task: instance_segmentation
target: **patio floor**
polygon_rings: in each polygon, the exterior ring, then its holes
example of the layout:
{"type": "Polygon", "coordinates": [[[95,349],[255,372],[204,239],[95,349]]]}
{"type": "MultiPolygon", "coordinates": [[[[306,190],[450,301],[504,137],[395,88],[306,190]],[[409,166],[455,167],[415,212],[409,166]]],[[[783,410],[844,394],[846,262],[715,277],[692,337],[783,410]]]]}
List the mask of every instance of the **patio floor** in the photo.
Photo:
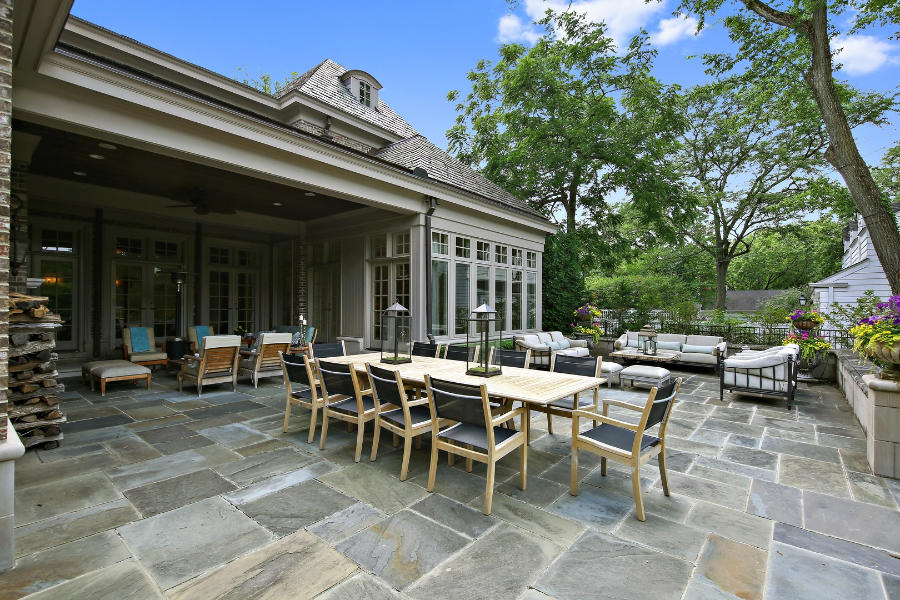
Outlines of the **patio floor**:
{"type": "MultiPolygon", "coordinates": [[[[629,474],[613,463],[601,478],[598,459],[583,452],[580,496],[569,496],[569,421],[557,418],[550,436],[545,415],[534,415],[527,492],[517,488],[517,452],[500,461],[492,516],[481,515],[484,466],[467,475],[462,459],[449,468],[442,454],[435,494],[425,492],[429,449],[414,450],[409,480],[399,482],[400,455],[385,434],[377,462],[368,462],[370,434],[360,464],[352,463],[355,438],[342,424],[330,427],[326,451],[306,443],[308,411],[296,408],[290,432],[282,435],[283,386],[265,379],[257,391],[243,383],[236,394],[213,385],[202,397],[176,391],[174,376],[155,373],[152,391],[112,383],[105,399],[74,380],[67,381],[64,409],[69,418],[62,447],[51,451],[30,451],[16,463],[16,568],[0,576],[0,598],[194,598],[458,598],[589,599],[849,598],[900,599],[900,482],[871,476],[866,465],[863,434],[838,389],[825,385],[801,386],[793,413],[763,400],[718,399],[718,381],[708,372],[678,373],[687,378],[668,427],[671,498],[662,495],[656,463],[644,466],[647,522],[636,521],[629,474]]],[[[612,389],[602,394],[635,402],[646,398],[646,392],[612,389]]]]}

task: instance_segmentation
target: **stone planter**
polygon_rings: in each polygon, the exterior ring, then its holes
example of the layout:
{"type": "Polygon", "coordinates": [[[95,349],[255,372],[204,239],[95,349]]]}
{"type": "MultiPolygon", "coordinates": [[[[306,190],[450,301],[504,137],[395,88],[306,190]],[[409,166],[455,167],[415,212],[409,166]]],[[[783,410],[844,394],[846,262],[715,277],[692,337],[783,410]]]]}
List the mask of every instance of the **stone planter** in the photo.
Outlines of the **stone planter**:
{"type": "Polygon", "coordinates": [[[886,365],[882,370],[879,376],[882,379],[886,379],[894,381],[900,381],[900,342],[890,346],[880,343],[876,343],[866,348],[866,355],[870,358],[881,362],[886,365]]]}
{"type": "Polygon", "coordinates": [[[813,360],[811,361],[801,358],[798,364],[798,368],[800,372],[808,377],[815,379],[824,379],[827,368],[826,356],[825,352],[818,352],[813,360]]]}

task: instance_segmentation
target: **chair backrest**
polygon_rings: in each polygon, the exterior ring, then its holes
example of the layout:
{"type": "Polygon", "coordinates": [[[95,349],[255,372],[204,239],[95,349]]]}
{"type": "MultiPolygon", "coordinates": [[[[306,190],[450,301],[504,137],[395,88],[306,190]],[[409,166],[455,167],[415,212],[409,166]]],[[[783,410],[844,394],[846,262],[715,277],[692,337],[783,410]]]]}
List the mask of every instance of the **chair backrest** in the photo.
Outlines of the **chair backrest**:
{"type": "Polygon", "coordinates": [[[446,348],[445,359],[461,361],[466,361],[473,362],[477,361],[480,346],[450,345],[446,348]]]}
{"type": "Polygon", "coordinates": [[[366,363],[367,370],[372,388],[373,396],[376,406],[379,410],[382,405],[392,404],[403,407],[406,425],[410,423],[407,399],[406,394],[403,388],[403,383],[398,372],[389,370],[374,366],[370,363],[366,363]]]}
{"type": "Polygon", "coordinates": [[[510,350],[506,350],[498,348],[492,348],[490,359],[491,364],[499,365],[509,367],[528,368],[530,361],[530,350],[522,351],[510,350]]]}
{"type": "Polygon", "coordinates": [[[232,371],[235,367],[238,357],[238,352],[241,340],[240,336],[232,335],[222,335],[218,336],[208,336],[203,339],[201,351],[201,362],[203,373],[222,373],[232,371]]]}
{"type": "Polygon", "coordinates": [[[292,335],[289,333],[281,333],[267,332],[261,334],[257,346],[257,370],[269,370],[280,367],[282,362],[281,355],[289,349],[292,335]]]}
{"type": "Polygon", "coordinates": [[[357,396],[358,389],[358,384],[356,380],[355,371],[351,364],[335,363],[320,360],[316,358],[317,369],[324,396],[328,397],[340,395],[350,397],[357,396]]]}
{"type": "Polygon", "coordinates": [[[432,378],[426,375],[426,388],[433,419],[447,419],[458,422],[484,427],[492,432],[490,425],[491,415],[486,386],[463,384],[432,378]]]}
{"type": "Polygon", "coordinates": [[[411,353],[413,356],[417,356],[435,358],[438,356],[440,345],[436,343],[418,342],[414,342],[412,348],[411,353]]]}
{"type": "Polygon", "coordinates": [[[146,327],[128,327],[123,329],[122,335],[123,339],[123,344],[127,349],[129,354],[155,351],[155,340],[152,328],[146,327]]]}
{"type": "Polygon", "coordinates": [[[189,341],[197,346],[198,348],[204,338],[211,335],[215,335],[214,328],[208,325],[198,325],[189,327],[188,334],[189,341]]]}
{"type": "Polygon", "coordinates": [[[311,344],[312,355],[317,358],[327,358],[346,355],[344,341],[340,341],[331,343],[311,344]]]}
{"type": "Polygon", "coordinates": [[[639,453],[642,435],[645,430],[660,423],[659,437],[664,439],[667,422],[682,382],[682,377],[663,386],[651,388],[641,419],[638,431],[634,441],[633,454],[639,453]]]}
{"type": "Polygon", "coordinates": [[[591,377],[600,377],[602,358],[567,356],[554,353],[551,359],[551,372],[591,377]]]}
{"type": "Polygon", "coordinates": [[[288,395],[292,393],[294,384],[299,384],[308,387],[312,398],[317,399],[317,391],[314,381],[313,369],[312,364],[307,356],[303,355],[297,355],[281,354],[284,373],[284,379],[288,395]]]}
{"type": "MultiPolygon", "coordinates": [[[[311,326],[307,326],[305,343],[308,345],[310,344],[314,344],[318,331],[316,327],[311,326]]],[[[341,341],[342,346],[344,341],[341,341]]]]}

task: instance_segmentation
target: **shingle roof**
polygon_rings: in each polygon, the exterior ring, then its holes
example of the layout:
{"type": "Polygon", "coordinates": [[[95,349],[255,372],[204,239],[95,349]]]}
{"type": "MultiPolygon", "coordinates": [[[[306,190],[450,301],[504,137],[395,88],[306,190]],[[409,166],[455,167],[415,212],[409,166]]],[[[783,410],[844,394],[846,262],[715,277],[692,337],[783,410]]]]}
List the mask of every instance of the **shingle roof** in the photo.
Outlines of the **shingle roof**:
{"type": "Polygon", "coordinates": [[[330,59],[326,59],[278,91],[274,97],[279,98],[295,90],[400,136],[407,137],[416,135],[417,131],[396,113],[380,97],[377,108],[366,107],[357,100],[341,82],[340,77],[349,70],[330,59]]]}
{"type": "Polygon", "coordinates": [[[379,158],[409,169],[422,168],[426,170],[429,177],[438,181],[462,188],[470,192],[515,208],[536,216],[544,217],[525,202],[517,198],[504,189],[443,151],[419,133],[403,140],[394,143],[373,153],[379,158]]]}

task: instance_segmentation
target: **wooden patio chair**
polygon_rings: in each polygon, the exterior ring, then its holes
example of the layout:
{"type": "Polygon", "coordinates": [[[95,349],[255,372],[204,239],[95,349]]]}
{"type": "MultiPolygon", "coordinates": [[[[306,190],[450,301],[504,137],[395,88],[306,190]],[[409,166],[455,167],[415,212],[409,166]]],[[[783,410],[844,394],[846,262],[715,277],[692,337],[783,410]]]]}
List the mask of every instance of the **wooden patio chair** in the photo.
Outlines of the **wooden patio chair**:
{"type": "Polygon", "coordinates": [[[370,390],[362,390],[353,364],[329,363],[316,358],[317,370],[324,399],[323,418],[320,442],[320,451],[325,449],[329,418],[335,418],[357,426],[357,440],[355,456],[355,463],[360,461],[363,443],[365,423],[375,420],[378,412],[370,390]]]}
{"type": "Polygon", "coordinates": [[[214,328],[210,325],[196,325],[188,328],[188,340],[190,344],[191,352],[196,353],[202,342],[203,338],[210,335],[215,335],[214,328]]]}
{"type": "Polygon", "coordinates": [[[185,362],[177,376],[179,389],[182,392],[183,379],[191,379],[196,382],[198,397],[202,395],[202,386],[211,384],[231,382],[233,390],[236,390],[240,344],[241,340],[240,336],[230,335],[208,336],[203,339],[199,358],[189,355],[184,357],[185,362]]]}
{"type": "MultiPolygon", "coordinates": [[[[495,347],[491,347],[488,364],[528,369],[531,361],[531,350],[522,351],[510,350],[505,350],[495,347]]],[[[507,398],[492,397],[492,407],[495,413],[499,410],[507,411],[512,408],[512,404],[507,398]]],[[[513,422],[508,422],[504,425],[508,427],[513,427],[513,422]]]]}
{"type": "Polygon", "coordinates": [[[433,358],[438,358],[440,353],[441,345],[437,343],[418,342],[414,342],[411,351],[411,356],[417,356],[433,358]]]}
{"type": "Polygon", "coordinates": [[[311,411],[308,439],[308,443],[313,443],[319,409],[324,409],[325,401],[318,393],[318,381],[314,375],[314,363],[305,355],[290,355],[285,353],[282,357],[282,363],[286,394],[285,418],[283,424],[282,432],[286,432],[288,427],[292,408],[294,404],[307,408],[311,411]]]}
{"type": "Polygon", "coordinates": [[[578,450],[585,450],[601,456],[601,475],[606,476],[607,458],[630,466],[637,520],[645,521],[639,468],[657,455],[664,495],[669,495],[665,457],[665,436],[667,423],[682,381],[682,377],[663,386],[651,388],[646,404],[642,407],[619,401],[604,399],[603,414],[579,410],[572,411],[571,495],[578,495],[578,450]],[[635,425],[608,417],[608,405],[618,406],[641,413],[639,422],[635,425]],[[579,417],[599,421],[600,425],[584,432],[579,432],[579,417]],[[659,429],[657,436],[647,435],[645,431],[657,425],[659,429]]]}
{"type": "Polygon", "coordinates": [[[341,340],[337,342],[327,343],[312,344],[309,346],[312,358],[328,358],[347,355],[344,343],[345,341],[341,340]]]}
{"type": "Polygon", "coordinates": [[[520,468],[520,489],[526,489],[527,471],[527,435],[528,425],[524,408],[519,408],[494,416],[485,385],[476,386],[435,379],[426,375],[425,380],[432,422],[432,450],[427,490],[431,493],[434,489],[439,450],[447,451],[451,460],[455,454],[466,458],[466,471],[471,472],[473,460],[487,464],[487,477],[483,513],[489,515],[491,511],[496,462],[516,449],[521,447],[520,468]],[[503,428],[502,424],[518,416],[522,417],[523,431],[503,428]],[[441,431],[438,425],[446,420],[457,423],[441,431]]]}
{"type": "Polygon", "coordinates": [[[399,373],[367,364],[367,370],[371,384],[377,412],[372,450],[370,460],[376,461],[381,427],[393,433],[395,438],[402,437],[404,441],[404,446],[400,477],[401,481],[406,481],[413,439],[416,439],[417,447],[420,447],[421,435],[432,432],[432,418],[427,398],[418,399],[418,395],[414,393],[415,400],[410,400],[399,373]],[[401,407],[385,411],[383,407],[392,405],[401,407]]]}
{"type": "Polygon", "coordinates": [[[476,362],[479,356],[480,346],[447,345],[444,358],[450,360],[476,362]]]}
{"type": "Polygon", "coordinates": [[[168,364],[168,355],[157,347],[153,327],[127,327],[122,330],[123,349],[124,360],[137,364],[145,366],[168,364]]]}
{"type": "MultiPolygon", "coordinates": [[[[601,378],[602,357],[578,357],[561,355],[553,353],[551,357],[550,372],[601,378]]],[[[591,409],[595,412],[599,412],[599,388],[595,388],[593,400],[581,399],[577,393],[571,398],[559,400],[544,406],[535,405],[531,407],[532,411],[547,413],[548,433],[553,434],[552,417],[557,416],[571,418],[573,409],[591,409]]],[[[594,427],[598,425],[598,421],[594,421],[594,427]]]]}
{"type": "Polygon", "coordinates": [[[239,363],[239,374],[249,374],[254,388],[258,388],[259,379],[263,378],[283,376],[282,353],[287,353],[290,347],[291,333],[281,333],[265,332],[260,335],[253,351],[243,356],[239,363]]]}

